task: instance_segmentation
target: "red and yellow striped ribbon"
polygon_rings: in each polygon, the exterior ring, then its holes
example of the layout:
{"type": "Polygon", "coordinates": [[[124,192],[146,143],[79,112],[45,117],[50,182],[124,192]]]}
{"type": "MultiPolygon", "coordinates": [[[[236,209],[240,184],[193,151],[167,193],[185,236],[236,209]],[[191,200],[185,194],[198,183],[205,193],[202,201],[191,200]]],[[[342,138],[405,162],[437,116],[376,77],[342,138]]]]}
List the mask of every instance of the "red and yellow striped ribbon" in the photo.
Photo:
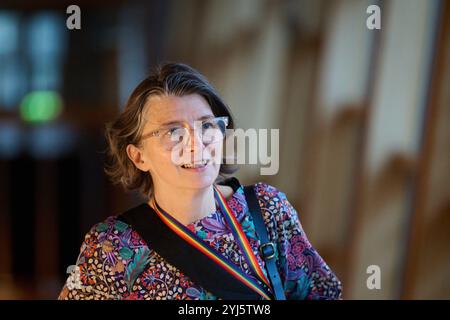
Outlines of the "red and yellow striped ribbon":
{"type": "Polygon", "coordinates": [[[241,226],[236,217],[231,210],[228,205],[225,199],[218,189],[215,187],[214,189],[216,198],[221,209],[228,223],[231,227],[232,231],[235,231],[235,237],[247,261],[252,269],[263,282],[270,288],[270,284],[267,278],[263,272],[261,266],[260,266],[256,257],[253,252],[249,242],[241,226]]]}
{"type": "MultiPolygon", "coordinates": [[[[159,207],[153,197],[153,206],[156,212],[163,222],[175,232],[179,236],[195,248],[204,254],[245,285],[260,295],[267,300],[272,299],[265,289],[258,283],[239,268],[231,262],[200,238],[194,233],[169,214],[159,207]]],[[[261,269],[246,237],[236,218],[227,204],[222,194],[214,187],[215,197],[233,233],[238,241],[239,246],[240,246],[249,265],[261,280],[270,288],[268,281],[261,269]]]]}

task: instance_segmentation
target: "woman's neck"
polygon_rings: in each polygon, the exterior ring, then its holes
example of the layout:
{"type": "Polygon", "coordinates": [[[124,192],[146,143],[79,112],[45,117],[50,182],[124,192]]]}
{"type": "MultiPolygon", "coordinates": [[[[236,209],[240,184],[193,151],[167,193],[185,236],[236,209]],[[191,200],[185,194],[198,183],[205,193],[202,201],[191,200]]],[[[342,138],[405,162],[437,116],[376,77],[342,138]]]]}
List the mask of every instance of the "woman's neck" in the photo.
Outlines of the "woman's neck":
{"type": "MultiPolygon", "coordinates": [[[[184,225],[187,225],[204,217],[210,214],[216,210],[213,186],[201,189],[187,189],[183,188],[177,189],[172,188],[167,191],[155,188],[154,196],[158,206],[168,213],[184,225]]],[[[149,204],[153,206],[151,198],[149,204]]]]}

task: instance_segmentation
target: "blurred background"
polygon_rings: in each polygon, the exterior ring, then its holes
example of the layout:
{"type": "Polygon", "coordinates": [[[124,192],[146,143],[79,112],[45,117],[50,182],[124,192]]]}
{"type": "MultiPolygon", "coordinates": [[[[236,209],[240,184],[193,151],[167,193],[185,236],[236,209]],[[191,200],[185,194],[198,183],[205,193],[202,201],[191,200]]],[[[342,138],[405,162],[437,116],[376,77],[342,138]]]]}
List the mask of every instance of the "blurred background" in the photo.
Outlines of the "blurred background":
{"type": "Polygon", "coordinates": [[[450,2],[435,0],[243,0],[63,1],[2,1],[0,7],[0,299],[56,299],[66,278],[66,268],[75,263],[83,237],[92,225],[113,214],[117,214],[141,201],[137,194],[127,193],[110,183],[103,172],[105,144],[104,125],[120,112],[133,88],[161,61],[172,60],[190,64],[207,76],[230,106],[241,128],[280,128],[280,170],[275,176],[261,176],[257,165],[244,165],[236,176],[244,183],[263,181],[278,187],[296,208],[310,241],[343,282],[345,299],[450,299],[450,2]],[[381,7],[381,30],[370,30],[366,27],[367,7],[372,4],[381,7]],[[67,8],[72,3],[81,8],[81,30],[66,29],[67,8]],[[381,290],[369,290],[366,285],[369,265],[378,265],[381,271],[381,290]]]}

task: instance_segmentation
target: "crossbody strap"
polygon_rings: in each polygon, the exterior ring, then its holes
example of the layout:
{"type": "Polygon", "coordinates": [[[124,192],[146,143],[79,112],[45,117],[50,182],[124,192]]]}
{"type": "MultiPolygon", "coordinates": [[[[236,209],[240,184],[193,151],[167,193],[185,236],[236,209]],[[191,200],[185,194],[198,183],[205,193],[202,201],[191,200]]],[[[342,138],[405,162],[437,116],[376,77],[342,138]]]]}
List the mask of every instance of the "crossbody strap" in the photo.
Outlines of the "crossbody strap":
{"type": "Polygon", "coordinates": [[[276,252],[275,244],[269,241],[267,230],[263,218],[260,206],[257,199],[255,190],[253,185],[244,187],[244,192],[249,209],[253,219],[257,235],[260,241],[261,241],[260,252],[265,262],[266,268],[276,300],[286,300],[285,294],[279,273],[276,264],[275,256],[276,252]]]}
{"type": "Polygon", "coordinates": [[[149,245],[160,255],[167,261],[178,268],[190,278],[193,282],[198,284],[218,297],[223,299],[244,300],[259,300],[261,297],[242,283],[221,268],[209,258],[190,245],[176,234],[160,219],[155,211],[148,204],[144,203],[118,216],[118,219],[130,225],[145,241],[149,245]]]}

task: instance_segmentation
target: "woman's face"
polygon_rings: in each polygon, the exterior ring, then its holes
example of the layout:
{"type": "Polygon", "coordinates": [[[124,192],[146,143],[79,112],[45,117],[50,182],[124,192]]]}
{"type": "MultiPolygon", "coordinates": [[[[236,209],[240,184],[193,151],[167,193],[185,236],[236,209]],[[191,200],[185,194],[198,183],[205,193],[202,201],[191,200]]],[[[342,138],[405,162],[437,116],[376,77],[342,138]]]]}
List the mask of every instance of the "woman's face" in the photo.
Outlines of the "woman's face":
{"type": "Polygon", "coordinates": [[[170,95],[152,96],[147,101],[144,115],[145,123],[142,135],[144,137],[149,133],[163,129],[172,128],[174,124],[166,125],[170,123],[178,123],[189,129],[189,134],[183,138],[183,142],[172,148],[168,147],[167,140],[160,136],[155,136],[144,138],[140,146],[131,153],[133,161],[138,168],[151,174],[155,189],[173,191],[174,187],[179,188],[198,189],[212,186],[219,173],[222,150],[222,140],[206,147],[197,132],[193,130],[196,121],[208,118],[214,118],[214,114],[206,100],[198,94],[179,96],[170,95]],[[193,166],[196,168],[186,168],[186,164],[193,166]]]}

